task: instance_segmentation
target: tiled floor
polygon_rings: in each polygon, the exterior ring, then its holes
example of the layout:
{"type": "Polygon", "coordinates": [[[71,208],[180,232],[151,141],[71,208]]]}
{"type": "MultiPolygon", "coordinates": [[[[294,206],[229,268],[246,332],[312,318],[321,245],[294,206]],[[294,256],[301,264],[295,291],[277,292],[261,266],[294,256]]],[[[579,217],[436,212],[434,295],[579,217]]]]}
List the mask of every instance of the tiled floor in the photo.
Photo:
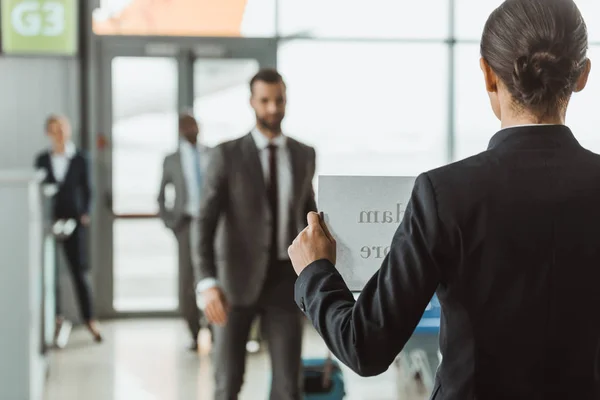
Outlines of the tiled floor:
{"type": "MultiPolygon", "coordinates": [[[[102,325],[105,341],[99,345],[93,343],[86,331],[74,330],[68,348],[52,354],[51,367],[45,400],[210,400],[212,396],[212,374],[210,362],[207,356],[200,356],[186,349],[187,339],[185,326],[180,320],[129,320],[106,322],[102,325]]],[[[346,400],[387,400],[396,399],[396,370],[392,368],[378,377],[361,378],[345,368],[344,373],[348,395],[346,400]]],[[[245,383],[240,400],[267,400],[269,369],[267,354],[262,352],[248,357],[245,383]]],[[[304,351],[304,356],[320,356],[326,354],[325,346],[320,338],[311,327],[307,327],[304,351]]]]}

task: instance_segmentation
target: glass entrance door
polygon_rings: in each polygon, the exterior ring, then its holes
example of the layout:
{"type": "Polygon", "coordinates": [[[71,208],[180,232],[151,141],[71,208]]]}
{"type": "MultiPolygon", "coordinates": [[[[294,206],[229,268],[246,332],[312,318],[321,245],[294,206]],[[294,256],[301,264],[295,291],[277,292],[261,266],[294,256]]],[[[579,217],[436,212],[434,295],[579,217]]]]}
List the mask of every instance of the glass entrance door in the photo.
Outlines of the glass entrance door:
{"type": "Polygon", "coordinates": [[[121,44],[115,50],[106,45],[103,63],[106,77],[102,83],[110,88],[105,104],[109,105],[110,112],[104,114],[109,146],[105,151],[106,168],[100,168],[100,193],[96,197],[107,199],[106,206],[97,216],[112,220],[97,231],[96,239],[100,242],[95,260],[97,267],[97,293],[99,312],[103,317],[122,315],[169,315],[178,313],[178,253],[176,239],[158,217],[158,197],[164,157],[178,150],[179,140],[177,122],[180,111],[192,112],[199,122],[201,143],[212,147],[222,142],[248,133],[253,126],[254,116],[249,105],[249,80],[261,67],[275,66],[276,55],[275,46],[251,47],[239,42],[247,39],[238,39],[237,45],[209,56],[198,53],[198,47],[171,46],[165,54],[145,55],[143,49],[156,48],[151,46],[135,46],[130,50],[121,44]]]}
{"type": "Polygon", "coordinates": [[[177,277],[177,247],[173,236],[158,218],[157,190],[161,177],[161,167],[165,156],[177,150],[178,80],[178,66],[176,58],[162,57],[125,57],[112,58],[112,173],[113,249],[113,306],[116,312],[147,311],[172,311],[178,308],[177,277]]]}

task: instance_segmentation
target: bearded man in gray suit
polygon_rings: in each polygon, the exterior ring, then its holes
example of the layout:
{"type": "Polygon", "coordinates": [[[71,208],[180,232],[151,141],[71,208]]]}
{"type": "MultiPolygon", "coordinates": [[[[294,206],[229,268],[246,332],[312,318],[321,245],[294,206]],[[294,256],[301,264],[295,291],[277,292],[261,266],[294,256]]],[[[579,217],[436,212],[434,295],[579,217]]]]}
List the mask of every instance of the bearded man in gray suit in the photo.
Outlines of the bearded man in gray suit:
{"type": "Polygon", "coordinates": [[[296,236],[306,225],[306,213],[316,210],[312,182],[315,170],[315,149],[282,134],[281,126],[286,106],[286,85],[276,70],[265,69],[258,72],[250,82],[251,104],[256,114],[256,125],[250,133],[238,139],[224,143],[211,150],[211,160],[203,186],[199,222],[199,268],[202,279],[196,287],[208,320],[213,323],[215,338],[213,359],[215,378],[215,400],[237,400],[243,381],[246,352],[246,342],[253,319],[260,315],[261,331],[267,341],[272,365],[272,383],[270,399],[275,400],[300,400],[300,378],[303,318],[294,301],[294,285],[296,278],[287,253],[287,248],[296,236]]]}
{"type": "Polygon", "coordinates": [[[191,241],[193,222],[198,219],[201,197],[202,199],[201,187],[208,162],[209,148],[198,143],[199,129],[196,119],[192,115],[185,113],[179,116],[179,128],[180,138],[178,150],[164,159],[163,172],[158,199],[159,207],[159,215],[167,228],[173,231],[178,243],[179,267],[179,302],[181,312],[188,325],[192,339],[190,350],[197,350],[197,340],[200,329],[200,312],[196,302],[195,284],[198,274],[194,269],[191,241]]]}

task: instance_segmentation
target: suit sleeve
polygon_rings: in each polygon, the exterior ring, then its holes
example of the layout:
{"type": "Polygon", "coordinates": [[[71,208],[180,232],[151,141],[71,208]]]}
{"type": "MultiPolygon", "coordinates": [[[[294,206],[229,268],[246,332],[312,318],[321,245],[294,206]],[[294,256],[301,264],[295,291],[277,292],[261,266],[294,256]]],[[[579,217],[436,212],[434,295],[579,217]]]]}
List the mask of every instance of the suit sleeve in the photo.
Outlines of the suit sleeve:
{"type": "Polygon", "coordinates": [[[317,211],[317,205],[316,205],[314,188],[312,182],[316,169],[316,153],[314,148],[310,148],[312,172],[310,177],[311,177],[310,193],[308,194],[306,203],[305,208],[305,215],[312,211],[317,211]]]}
{"type": "Polygon", "coordinates": [[[37,169],[44,168],[42,164],[42,157],[41,155],[37,155],[34,161],[34,168],[37,169]]]}
{"type": "Polygon", "coordinates": [[[34,168],[37,170],[42,170],[45,172],[44,181],[45,183],[48,179],[49,170],[46,162],[45,161],[44,153],[41,153],[36,156],[34,163],[34,168]]]}
{"type": "Polygon", "coordinates": [[[165,190],[167,185],[172,182],[168,172],[167,164],[168,160],[166,157],[163,162],[162,174],[157,201],[158,201],[159,211],[158,213],[165,226],[173,230],[173,224],[168,211],[165,205],[165,190]]]}
{"type": "Polygon", "coordinates": [[[83,199],[83,213],[89,215],[91,210],[92,193],[91,184],[91,177],[88,158],[83,152],[81,157],[82,163],[82,169],[80,186],[83,199]]]}
{"type": "Polygon", "coordinates": [[[300,274],[295,286],[295,300],[311,321],[333,353],[346,365],[361,376],[373,376],[385,372],[403,348],[419,322],[441,279],[440,264],[447,250],[441,225],[438,217],[433,188],[427,175],[422,174],[417,179],[402,221],[393,237],[390,251],[380,268],[368,282],[356,302],[336,268],[329,261],[319,260],[310,265],[300,274]]]}
{"type": "Polygon", "coordinates": [[[198,277],[200,281],[210,278],[217,278],[217,274],[215,260],[215,235],[219,219],[224,205],[227,200],[227,171],[226,158],[223,145],[213,149],[210,156],[201,191],[202,194],[198,222],[198,238],[199,242],[198,247],[198,277]]]}

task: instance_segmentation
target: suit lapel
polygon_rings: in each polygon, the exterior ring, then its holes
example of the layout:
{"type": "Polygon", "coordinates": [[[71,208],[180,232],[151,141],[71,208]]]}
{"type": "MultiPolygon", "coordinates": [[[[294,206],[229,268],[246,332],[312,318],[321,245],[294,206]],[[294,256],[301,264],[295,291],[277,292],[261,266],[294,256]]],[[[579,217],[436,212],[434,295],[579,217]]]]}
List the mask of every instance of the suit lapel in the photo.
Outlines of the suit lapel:
{"type": "Polygon", "coordinates": [[[176,186],[176,191],[177,189],[181,190],[181,193],[176,193],[176,196],[181,196],[183,206],[187,203],[187,199],[188,195],[187,190],[187,185],[183,163],[182,155],[181,153],[181,149],[178,149],[173,155],[173,164],[174,172],[178,177],[177,179],[178,183],[176,186]]]}
{"type": "Polygon", "coordinates": [[[43,163],[47,171],[48,176],[47,177],[48,182],[53,183],[57,183],[56,177],[55,177],[53,168],[52,167],[51,156],[50,152],[48,152],[44,155],[43,162],[43,163]]]}
{"type": "Polygon", "coordinates": [[[244,156],[245,164],[248,168],[248,171],[251,176],[252,181],[262,190],[260,190],[266,202],[266,191],[267,189],[265,179],[258,149],[251,134],[248,134],[242,141],[242,152],[244,156]]]}
{"type": "MultiPolygon", "coordinates": [[[[258,149],[251,134],[248,134],[242,141],[242,150],[245,162],[252,181],[260,188],[259,192],[262,194],[262,198],[266,201],[266,193],[267,189],[265,179],[258,149]]],[[[287,147],[290,157],[292,176],[292,193],[291,206],[294,211],[297,207],[297,203],[301,196],[301,189],[304,176],[305,167],[303,163],[303,157],[302,150],[298,142],[291,138],[287,137],[287,147]]]]}

